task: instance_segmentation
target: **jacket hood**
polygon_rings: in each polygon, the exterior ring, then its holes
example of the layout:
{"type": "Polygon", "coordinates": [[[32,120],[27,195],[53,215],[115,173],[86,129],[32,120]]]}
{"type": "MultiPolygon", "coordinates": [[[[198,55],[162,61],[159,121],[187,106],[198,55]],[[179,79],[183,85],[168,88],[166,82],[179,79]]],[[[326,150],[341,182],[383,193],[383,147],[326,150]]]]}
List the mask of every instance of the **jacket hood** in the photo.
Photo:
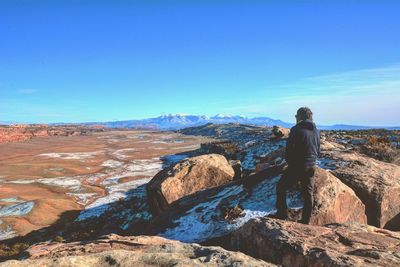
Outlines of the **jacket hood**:
{"type": "Polygon", "coordinates": [[[311,120],[304,120],[298,123],[299,127],[300,127],[304,129],[310,130],[314,130],[316,127],[315,123],[311,120]]]}

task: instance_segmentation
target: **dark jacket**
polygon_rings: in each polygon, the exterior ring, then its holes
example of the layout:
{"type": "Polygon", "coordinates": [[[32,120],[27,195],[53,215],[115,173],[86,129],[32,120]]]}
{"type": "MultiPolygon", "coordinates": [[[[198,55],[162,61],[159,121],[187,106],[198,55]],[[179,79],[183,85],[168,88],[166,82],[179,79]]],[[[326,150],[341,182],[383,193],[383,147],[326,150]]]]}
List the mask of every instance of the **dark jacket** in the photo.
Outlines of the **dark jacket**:
{"type": "Polygon", "coordinates": [[[286,152],[285,158],[289,166],[298,167],[310,167],[314,166],[319,155],[320,151],[320,135],[318,130],[316,126],[312,120],[304,120],[292,127],[287,141],[286,152]]]}

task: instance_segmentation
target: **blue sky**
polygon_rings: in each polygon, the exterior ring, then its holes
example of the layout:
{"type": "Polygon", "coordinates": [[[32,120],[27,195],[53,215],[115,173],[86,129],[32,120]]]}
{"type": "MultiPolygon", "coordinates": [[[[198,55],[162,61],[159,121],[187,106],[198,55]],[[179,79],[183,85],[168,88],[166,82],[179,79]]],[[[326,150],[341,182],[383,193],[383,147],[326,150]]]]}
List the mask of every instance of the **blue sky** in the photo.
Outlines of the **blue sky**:
{"type": "Polygon", "coordinates": [[[400,125],[400,1],[157,1],[29,1],[1,0],[0,8],[0,121],[37,122],[72,122],[122,120],[157,116],[166,113],[179,113],[213,115],[219,113],[252,116],[266,116],[291,122],[298,106],[310,106],[314,111],[317,122],[321,124],[343,123],[381,126],[400,125]]]}

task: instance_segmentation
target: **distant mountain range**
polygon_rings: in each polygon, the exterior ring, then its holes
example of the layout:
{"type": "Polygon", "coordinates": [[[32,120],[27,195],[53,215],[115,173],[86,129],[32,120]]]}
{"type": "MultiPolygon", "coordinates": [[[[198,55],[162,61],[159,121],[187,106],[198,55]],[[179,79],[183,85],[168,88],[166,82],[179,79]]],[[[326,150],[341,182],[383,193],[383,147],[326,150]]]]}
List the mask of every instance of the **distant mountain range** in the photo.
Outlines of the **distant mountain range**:
{"type": "Polygon", "coordinates": [[[269,126],[278,125],[285,127],[290,127],[294,124],[287,123],[280,120],[275,120],[267,117],[249,118],[242,116],[232,116],[219,114],[213,117],[193,115],[175,114],[170,114],[164,115],[155,118],[151,118],[136,120],[117,121],[107,122],[95,122],[85,123],[85,125],[99,125],[111,128],[142,128],[166,130],[176,130],[184,128],[203,125],[208,123],[221,124],[234,123],[269,126]]]}
{"type": "MultiPolygon", "coordinates": [[[[110,128],[130,128],[143,129],[178,130],[183,128],[203,125],[209,123],[219,124],[236,123],[263,126],[272,126],[276,125],[288,128],[292,127],[295,123],[290,123],[280,120],[272,119],[268,117],[260,117],[250,118],[242,116],[232,116],[219,114],[211,117],[205,116],[178,114],[169,114],[167,115],[163,115],[155,118],[151,118],[135,120],[116,121],[108,122],[95,122],[85,123],[85,125],[99,125],[110,128]]],[[[400,127],[378,127],[362,126],[338,124],[333,126],[318,125],[319,128],[325,130],[358,130],[379,128],[383,128],[393,130],[399,130],[400,127]]]]}

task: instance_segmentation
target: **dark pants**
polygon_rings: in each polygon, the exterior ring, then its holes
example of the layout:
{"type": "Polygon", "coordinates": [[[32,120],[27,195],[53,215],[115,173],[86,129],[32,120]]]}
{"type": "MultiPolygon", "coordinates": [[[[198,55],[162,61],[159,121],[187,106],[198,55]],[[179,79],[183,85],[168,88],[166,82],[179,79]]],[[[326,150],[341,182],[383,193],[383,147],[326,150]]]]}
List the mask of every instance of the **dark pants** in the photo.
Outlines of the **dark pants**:
{"type": "Polygon", "coordinates": [[[286,191],[300,182],[301,186],[301,191],[303,199],[304,205],[302,214],[302,218],[301,222],[308,224],[310,220],[313,205],[314,175],[315,171],[315,167],[288,167],[283,174],[280,179],[276,186],[277,196],[277,200],[276,204],[278,217],[285,219],[287,218],[287,210],[286,195],[286,191]]]}

